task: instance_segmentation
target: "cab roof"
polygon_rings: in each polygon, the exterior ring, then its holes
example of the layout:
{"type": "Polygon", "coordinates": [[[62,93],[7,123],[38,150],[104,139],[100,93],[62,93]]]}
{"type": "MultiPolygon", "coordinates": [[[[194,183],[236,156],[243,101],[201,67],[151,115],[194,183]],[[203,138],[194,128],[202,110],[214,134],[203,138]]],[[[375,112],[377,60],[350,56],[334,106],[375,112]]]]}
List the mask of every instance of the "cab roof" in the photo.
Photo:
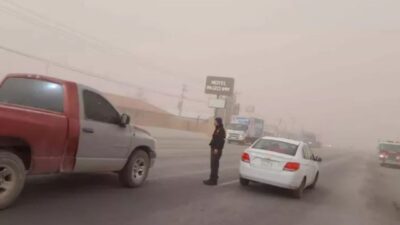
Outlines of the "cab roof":
{"type": "Polygon", "coordinates": [[[3,79],[12,78],[23,78],[32,79],[43,80],[56,83],[61,83],[59,84],[66,83],[74,83],[69,81],[68,81],[57,78],[44,75],[31,73],[11,73],[13,74],[9,74],[3,79]]]}

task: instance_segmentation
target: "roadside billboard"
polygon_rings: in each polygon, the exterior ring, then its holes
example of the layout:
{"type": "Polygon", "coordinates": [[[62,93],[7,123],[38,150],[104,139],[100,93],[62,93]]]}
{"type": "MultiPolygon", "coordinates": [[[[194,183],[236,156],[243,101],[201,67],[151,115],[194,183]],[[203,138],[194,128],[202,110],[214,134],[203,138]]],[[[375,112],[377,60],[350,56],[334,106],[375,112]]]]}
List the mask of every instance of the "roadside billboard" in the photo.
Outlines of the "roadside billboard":
{"type": "Polygon", "coordinates": [[[206,80],[205,93],[208,94],[213,94],[219,96],[219,95],[228,96],[232,96],[234,92],[234,78],[224,77],[208,76],[206,80]]]}

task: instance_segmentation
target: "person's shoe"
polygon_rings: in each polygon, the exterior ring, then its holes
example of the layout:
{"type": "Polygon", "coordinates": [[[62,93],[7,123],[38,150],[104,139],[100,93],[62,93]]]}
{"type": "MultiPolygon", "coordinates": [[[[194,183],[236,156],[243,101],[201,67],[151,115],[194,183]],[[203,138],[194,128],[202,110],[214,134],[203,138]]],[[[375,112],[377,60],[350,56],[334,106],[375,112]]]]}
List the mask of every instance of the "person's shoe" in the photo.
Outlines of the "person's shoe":
{"type": "Polygon", "coordinates": [[[217,185],[217,181],[209,180],[205,180],[202,182],[206,185],[213,186],[217,185]]]}

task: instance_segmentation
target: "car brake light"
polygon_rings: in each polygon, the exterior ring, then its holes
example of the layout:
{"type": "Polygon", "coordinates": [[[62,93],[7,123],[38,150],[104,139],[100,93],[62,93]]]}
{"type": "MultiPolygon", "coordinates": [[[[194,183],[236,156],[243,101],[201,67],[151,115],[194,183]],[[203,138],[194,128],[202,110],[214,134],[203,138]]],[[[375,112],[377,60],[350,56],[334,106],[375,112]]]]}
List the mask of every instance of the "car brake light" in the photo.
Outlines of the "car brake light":
{"type": "Polygon", "coordinates": [[[299,170],[300,166],[300,163],[294,162],[289,162],[285,164],[284,169],[284,170],[289,171],[295,171],[299,170]]]}
{"type": "Polygon", "coordinates": [[[244,152],[242,155],[241,160],[244,162],[250,163],[250,157],[248,153],[244,152]]]}

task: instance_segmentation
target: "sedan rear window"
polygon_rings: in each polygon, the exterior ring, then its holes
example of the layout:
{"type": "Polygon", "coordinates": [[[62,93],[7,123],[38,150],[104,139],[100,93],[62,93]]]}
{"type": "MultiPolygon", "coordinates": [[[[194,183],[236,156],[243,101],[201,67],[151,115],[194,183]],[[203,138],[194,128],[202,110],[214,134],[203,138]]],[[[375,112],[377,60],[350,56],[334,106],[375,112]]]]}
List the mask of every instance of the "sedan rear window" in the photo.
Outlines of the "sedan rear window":
{"type": "Polygon", "coordinates": [[[56,83],[40,80],[31,79],[23,78],[7,78],[0,88],[0,102],[11,104],[24,106],[47,110],[57,112],[64,112],[64,91],[62,85],[56,83]]]}
{"type": "Polygon", "coordinates": [[[264,139],[260,139],[254,144],[252,148],[257,149],[271,151],[273,152],[285,154],[293,156],[296,154],[298,147],[298,145],[292,144],[285,142],[274,140],[264,139]]]}

